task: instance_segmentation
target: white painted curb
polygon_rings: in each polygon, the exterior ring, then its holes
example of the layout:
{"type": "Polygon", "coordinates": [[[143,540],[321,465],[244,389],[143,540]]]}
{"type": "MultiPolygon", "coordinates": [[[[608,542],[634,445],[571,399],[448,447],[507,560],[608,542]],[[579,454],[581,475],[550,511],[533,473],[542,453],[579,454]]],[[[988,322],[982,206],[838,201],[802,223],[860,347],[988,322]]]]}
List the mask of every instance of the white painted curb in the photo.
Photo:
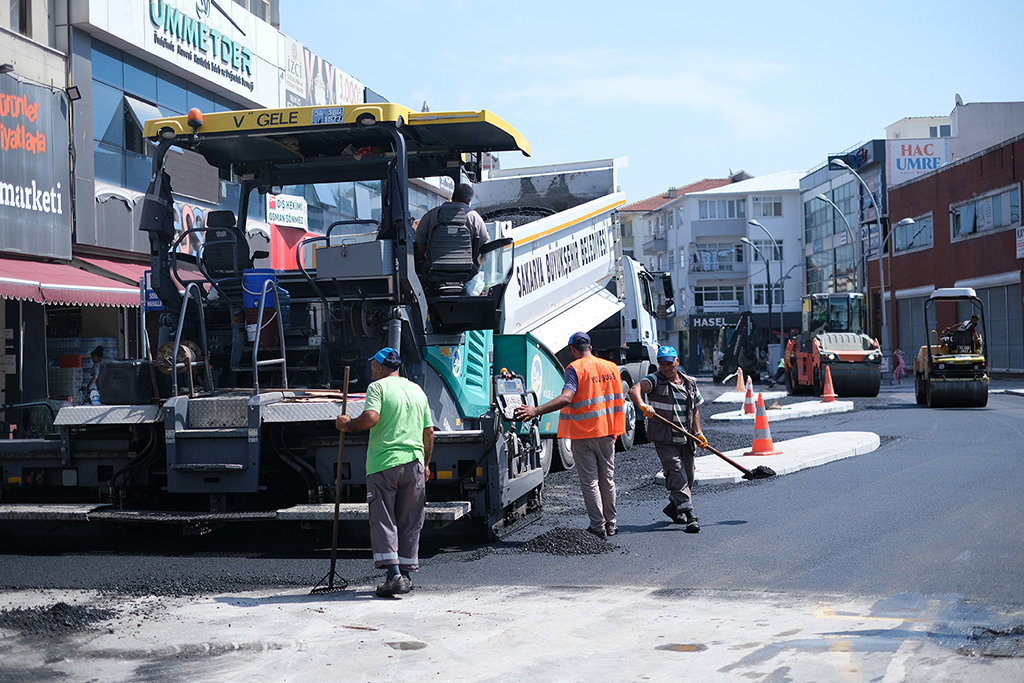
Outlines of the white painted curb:
{"type": "MultiPolygon", "coordinates": [[[[879,448],[880,440],[877,434],[869,432],[832,432],[812,435],[783,442],[773,442],[775,450],[782,451],[780,455],[764,456],[743,456],[750,448],[731,450],[723,454],[749,470],[763,465],[775,471],[777,475],[789,474],[804,469],[871,452],[879,448]]],[[[737,483],[743,481],[743,473],[714,454],[707,452],[696,458],[696,479],[699,484],[737,483]]],[[[663,473],[659,471],[655,476],[655,481],[663,486],[665,482],[663,473]]]]}

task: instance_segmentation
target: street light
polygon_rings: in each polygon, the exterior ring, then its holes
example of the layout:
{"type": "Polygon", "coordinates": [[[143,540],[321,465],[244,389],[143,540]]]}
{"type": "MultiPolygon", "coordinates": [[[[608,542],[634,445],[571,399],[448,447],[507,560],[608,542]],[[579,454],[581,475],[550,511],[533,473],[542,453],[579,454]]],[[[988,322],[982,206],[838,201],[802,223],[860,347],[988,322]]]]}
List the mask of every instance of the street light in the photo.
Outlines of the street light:
{"type": "MultiPolygon", "coordinates": [[[[854,238],[851,226],[850,225],[844,214],[834,202],[829,199],[823,194],[817,194],[815,198],[825,202],[831,206],[842,218],[852,246],[854,242],[854,238]]],[[[854,291],[860,291],[858,287],[859,259],[855,259],[854,280],[854,291]]]]}
{"type": "MultiPolygon", "coordinates": [[[[755,220],[749,220],[748,224],[758,227],[767,235],[774,245],[775,252],[780,258],[780,276],[783,267],[782,254],[779,244],[771,234],[762,224],[755,220]]],[[[785,352],[784,325],[783,319],[784,307],[784,289],[780,304],[780,358],[784,357],[785,352]]],[[[774,296],[769,283],[768,299],[769,327],[771,318],[771,301],[774,296]]],[[[766,268],[766,275],[769,268],[768,261],[765,258],[766,268]]],[[[753,247],[753,243],[747,240],[753,247]]]]}
{"type": "MultiPolygon", "coordinates": [[[[768,327],[770,332],[772,309],[772,286],[770,278],[768,261],[758,247],[750,240],[746,237],[742,237],[740,241],[753,248],[756,253],[765,261],[766,267],[766,294],[768,305],[768,312],[769,320],[768,327]]],[[[782,335],[782,330],[780,327],[780,338],[782,335]]],[[[780,321],[782,312],[780,309],[780,321]]],[[[783,347],[780,341],[780,349],[783,347]]],[[[781,267],[780,272],[781,275],[781,267]]]]}
{"type": "Polygon", "coordinates": [[[876,225],[878,230],[880,242],[880,252],[879,256],[880,268],[881,298],[881,342],[884,354],[888,339],[888,331],[885,312],[885,297],[884,276],[882,272],[884,249],[886,241],[883,237],[881,225],[881,212],[873,193],[859,174],[855,171],[843,160],[837,157],[829,161],[830,168],[834,166],[848,171],[854,175],[866,191],[876,211],[876,225]]]}

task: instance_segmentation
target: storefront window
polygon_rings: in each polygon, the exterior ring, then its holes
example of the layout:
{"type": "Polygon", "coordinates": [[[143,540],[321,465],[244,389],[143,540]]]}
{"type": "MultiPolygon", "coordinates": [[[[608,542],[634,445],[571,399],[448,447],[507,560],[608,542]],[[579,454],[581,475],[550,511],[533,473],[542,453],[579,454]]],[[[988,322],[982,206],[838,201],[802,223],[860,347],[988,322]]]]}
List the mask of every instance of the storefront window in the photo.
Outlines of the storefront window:
{"type": "Polygon", "coordinates": [[[168,73],[159,71],[157,82],[157,105],[167,116],[183,115],[188,112],[187,82],[183,79],[168,73]]]}
{"type": "Polygon", "coordinates": [[[133,56],[124,54],[124,91],[151,102],[157,101],[157,69],[154,65],[148,64],[133,56]]]}
{"type": "Polygon", "coordinates": [[[93,41],[91,55],[92,76],[95,81],[100,81],[119,89],[124,88],[122,51],[98,41],[93,41]]]}
{"type": "Polygon", "coordinates": [[[125,139],[125,117],[122,91],[101,83],[93,83],[93,123],[94,139],[123,148],[125,139]]]}

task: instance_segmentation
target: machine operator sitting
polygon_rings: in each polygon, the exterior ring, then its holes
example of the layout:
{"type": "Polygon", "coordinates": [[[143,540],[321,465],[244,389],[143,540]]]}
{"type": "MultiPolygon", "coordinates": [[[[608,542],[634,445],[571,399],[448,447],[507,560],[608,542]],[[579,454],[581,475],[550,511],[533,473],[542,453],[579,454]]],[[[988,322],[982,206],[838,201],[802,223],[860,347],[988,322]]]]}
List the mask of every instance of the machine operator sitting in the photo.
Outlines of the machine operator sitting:
{"type": "Polygon", "coordinates": [[[945,328],[940,335],[940,342],[948,344],[952,341],[953,337],[956,332],[970,332],[973,342],[980,342],[981,337],[976,328],[980,318],[977,314],[973,314],[969,319],[945,328]]]}
{"type": "MultiPolygon", "coordinates": [[[[420,254],[434,262],[445,257],[444,253],[435,252],[434,232],[446,226],[450,229],[468,228],[472,236],[473,253],[476,257],[476,271],[473,278],[479,280],[479,269],[483,259],[478,256],[482,247],[491,240],[483,219],[477,211],[470,209],[469,205],[473,198],[474,192],[471,185],[462,183],[458,185],[453,193],[451,200],[427,212],[416,225],[414,241],[420,254]]],[[[474,293],[471,280],[466,286],[467,293],[474,293]]],[[[422,271],[426,272],[435,263],[425,264],[422,271]]]]}

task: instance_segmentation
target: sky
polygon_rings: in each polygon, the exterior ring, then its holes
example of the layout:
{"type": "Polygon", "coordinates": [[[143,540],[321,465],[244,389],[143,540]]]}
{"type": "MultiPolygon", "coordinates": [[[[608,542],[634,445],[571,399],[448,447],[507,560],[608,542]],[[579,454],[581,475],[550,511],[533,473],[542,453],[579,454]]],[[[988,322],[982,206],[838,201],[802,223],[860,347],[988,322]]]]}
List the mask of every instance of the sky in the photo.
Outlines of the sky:
{"type": "Polygon", "coordinates": [[[373,0],[369,2],[324,2],[320,0],[281,0],[280,30],[389,100],[419,111],[425,100],[432,111],[489,109],[520,131],[532,145],[532,158],[513,152],[499,155],[502,168],[628,157],[619,179],[630,203],[706,178],[719,178],[743,170],[755,176],[817,167],[831,153],[844,151],[863,141],[885,137],[885,127],[905,117],[949,116],[957,93],[966,102],[1024,101],[1024,41],[1018,36],[1024,23],[1024,4],[1020,0],[795,2],[706,1],[642,2],[501,0],[373,0]]]}

